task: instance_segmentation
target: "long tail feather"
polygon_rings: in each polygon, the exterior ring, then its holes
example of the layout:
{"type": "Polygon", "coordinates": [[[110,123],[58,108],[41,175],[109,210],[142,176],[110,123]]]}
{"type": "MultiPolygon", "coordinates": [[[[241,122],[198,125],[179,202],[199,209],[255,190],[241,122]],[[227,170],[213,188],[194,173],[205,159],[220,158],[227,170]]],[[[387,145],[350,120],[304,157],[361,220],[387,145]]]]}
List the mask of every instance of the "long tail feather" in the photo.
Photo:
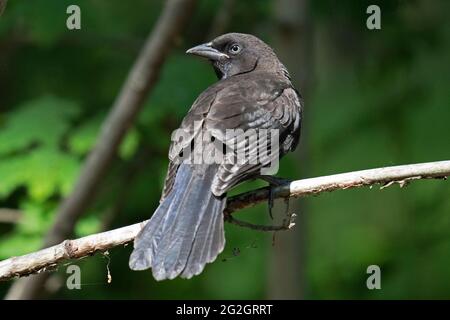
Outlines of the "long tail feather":
{"type": "Polygon", "coordinates": [[[182,164],[178,170],[172,191],[161,203],[150,220],[137,236],[134,243],[134,250],[131,254],[129,264],[132,270],[144,270],[152,267],[153,276],[157,280],[172,279],[178,276],[185,278],[190,278],[201,273],[207,263],[214,261],[223,249],[225,244],[223,221],[223,212],[226,201],[225,197],[217,197],[210,191],[213,178],[217,171],[217,166],[194,166],[182,164]]]}

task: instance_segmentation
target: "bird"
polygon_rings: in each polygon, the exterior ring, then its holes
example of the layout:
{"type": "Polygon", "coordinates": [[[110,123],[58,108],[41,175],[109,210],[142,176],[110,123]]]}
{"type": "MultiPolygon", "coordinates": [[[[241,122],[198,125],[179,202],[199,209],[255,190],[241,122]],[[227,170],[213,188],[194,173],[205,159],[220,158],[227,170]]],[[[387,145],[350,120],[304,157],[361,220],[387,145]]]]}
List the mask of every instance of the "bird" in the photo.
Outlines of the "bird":
{"type": "Polygon", "coordinates": [[[200,274],[208,263],[212,263],[223,250],[225,245],[224,216],[228,191],[244,181],[261,178],[271,183],[270,175],[261,175],[261,169],[273,160],[277,160],[297,147],[299,141],[303,106],[303,99],[292,83],[289,73],[270,46],[255,36],[242,33],[226,33],[209,42],[191,48],[185,53],[208,59],[219,79],[199,95],[182,121],[178,131],[182,139],[173,139],[169,151],[169,165],[159,206],[135,238],[134,247],[129,260],[129,267],[133,270],[145,270],[151,268],[153,276],[157,281],[180,277],[188,279],[200,274]],[[260,153],[254,143],[238,143],[226,134],[227,130],[239,130],[245,132],[251,130],[277,130],[277,146],[270,149],[263,161],[253,161],[260,153]],[[203,153],[197,149],[197,141],[205,132],[210,134],[205,145],[221,151],[232,144],[230,155],[235,157],[240,151],[249,156],[242,161],[226,161],[209,163],[192,161],[193,156],[203,153]]]}

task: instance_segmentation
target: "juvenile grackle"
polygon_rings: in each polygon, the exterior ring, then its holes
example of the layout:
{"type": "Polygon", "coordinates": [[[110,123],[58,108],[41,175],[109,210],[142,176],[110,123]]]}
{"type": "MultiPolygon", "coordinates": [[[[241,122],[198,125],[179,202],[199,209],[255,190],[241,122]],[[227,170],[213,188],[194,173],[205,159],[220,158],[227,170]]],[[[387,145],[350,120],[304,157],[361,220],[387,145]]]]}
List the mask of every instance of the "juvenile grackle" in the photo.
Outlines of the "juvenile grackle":
{"type": "Polygon", "coordinates": [[[173,138],[169,153],[169,167],[159,207],[135,239],[134,248],[129,261],[130,269],[141,270],[152,268],[153,275],[156,280],[172,279],[178,276],[189,278],[202,272],[206,264],[214,261],[224,248],[225,243],[223,211],[225,207],[227,191],[242,181],[260,177],[262,168],[275,158],[279,159],[288,152],[294,150],[299,140],[302,108],[301,98],[293,86],[288,72],[271,48],[253,35],[235,33],[230,33],[218,37],[212,41],[189,49],[187,53],[206,58],[211,62],[218,77],[219,81],[208,88],[198,97],[179,127],[185,136],[180,141],[173,138]],[[213,143],[218,141],[227,147],[233,146],[231,154],[235,156],[241,151],[247,156],[244,161],[200,162],[192,161],[193,155],[199,154],[197,138],[208,132],[211,137],[205,144],[225,151],[213,143]],[[258,143],[251,142],[237,143],[236,136],[232,139],[225,133],[231,129],[240,129],[244,131],[265,129],[277,131],[277,146],[269,147],[269,157],[262,158],[258,143]]]}

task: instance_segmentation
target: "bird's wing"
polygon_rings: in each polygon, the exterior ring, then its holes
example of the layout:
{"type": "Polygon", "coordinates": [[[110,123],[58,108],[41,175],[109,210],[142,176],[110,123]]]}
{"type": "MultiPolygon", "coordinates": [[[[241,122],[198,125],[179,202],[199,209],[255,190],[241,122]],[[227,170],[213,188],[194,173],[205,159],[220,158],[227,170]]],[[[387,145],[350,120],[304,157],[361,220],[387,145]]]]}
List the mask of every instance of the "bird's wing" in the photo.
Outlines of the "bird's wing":
{"type": "Polygon", "coordinates": [[[176,176],[179,166],[176,162],[170,161],[169,160],[169,164],[167,172],[164,183],[163,190],[160,200],[160,203],[169,195],[172,190],[175,180],[176,176]]]}
{"type": "Polygon", "coordinates": [[[298,140],[300,128],[301,106],[298,94],[289,83],[273,79],[261,77],[253,77],[226,87],[218,92],[206,116],[205,123],[206,129],[212,131],[215,137],[234,150],[230,155],[234,157],[234,161],[222,163],[219,169],[212,186],[212,192],[219,197],[232,187],[246,179],[260,174],[260,169],[275,160],[278,161],[281,156],[295,148],[298,140]],[[241,129],[245,132],[254,128],[256,132],[263,132],[259,129],[278,129],[279,137],[279,149],[272,148],[266,158],[261,158],[261,150],[258,146],[257,139],[250,139],[247,143],[241,134],[233,138],[226,135],[226,129],[241,129]],[[244,161],[236,161],[236,154],[245,155],[244,161]]]}
{"type": "Polygon", "coordinates": [[[261,168],[295,148],[298,140],[300,128],[301,106],[298,94],[289,83],[268,78],[260,77],[252,77],[255,79],[241,79],[241,81],[222,81],[208,89],[199,96],[183,120],[179,129],[182,133],[182,140],[172,136],[172,143],[170,147],[169,156],[170,161],[163,192],[162,200],[170,193],[180,161],[180,154],[185,150],[191,148],[194,140],[202,132],[210,132],[214,137],[233,149],[232,157],[238,154],[246,154],[244,161],[236,162],[222,163],[219,169],[212,186],[212,192],[219,197],[232,187],[250,177],[258,174],[261,168]],[[279,129],[279,149],[270,150],[270,155],[265,161],[261,161],[255,141],[235,145],[236,140],[240,141],[243,136],[227,137],[227,129],[241,129],[244,133],[251,129],[279,129]]]}
{"type": "Polygon", "coordinates": [[[206,116],[214,102],[216,97],[217,90],[214,90],[215,85],[204,91],[196,100],[187,114],[184,118],[180,126],[172,135],[172,142],[169,151],[169,159],[176,162],[179,158],[182,151],[191,145],[194,139],[204,128],[204,123],[206,119],[206,116]]]}
{"type": "Polygon", "coordinates": [[[215,99],[216,92],[221,89],[216,89],[217,86],[212,86],[203,92],[194,102],[188,113],[183,120],[180,126],[172,135],[172,141],[169,150],[169,165],[165,180],[162,194],[160,202],[164,200],[170,193],[174,184],[176,175],[181,161],[181,155],[183,151],[190,148],[195,137],[202,131],[207,114],[215,99]]]}

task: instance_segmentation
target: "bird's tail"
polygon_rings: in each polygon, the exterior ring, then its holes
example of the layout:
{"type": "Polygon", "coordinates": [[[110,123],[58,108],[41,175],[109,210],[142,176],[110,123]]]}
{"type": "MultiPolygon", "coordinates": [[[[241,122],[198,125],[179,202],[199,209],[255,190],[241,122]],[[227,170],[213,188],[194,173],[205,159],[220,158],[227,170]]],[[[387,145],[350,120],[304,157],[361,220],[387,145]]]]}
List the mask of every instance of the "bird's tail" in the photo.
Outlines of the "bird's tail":
{"type": "Polygon", "coordinates": [[[204,166],[196,166],[181,164],[178,170],[173,188],[169,195],[162,201],[150,220],[139,233],[134,242],[134,248],[129,261],[130,268],[134,270],[141,270],[152,268],[153,275],[156,280],[172,279],[180,275],[183,278],[190,278],[201,273],[207,263],[214,261],[218,255],[223,250],[225,242],[224,233],[223,211],[226,203],[226,197],[216,197],[211,191],[211,185],[217,169],[216,165],[204,166]]]}

